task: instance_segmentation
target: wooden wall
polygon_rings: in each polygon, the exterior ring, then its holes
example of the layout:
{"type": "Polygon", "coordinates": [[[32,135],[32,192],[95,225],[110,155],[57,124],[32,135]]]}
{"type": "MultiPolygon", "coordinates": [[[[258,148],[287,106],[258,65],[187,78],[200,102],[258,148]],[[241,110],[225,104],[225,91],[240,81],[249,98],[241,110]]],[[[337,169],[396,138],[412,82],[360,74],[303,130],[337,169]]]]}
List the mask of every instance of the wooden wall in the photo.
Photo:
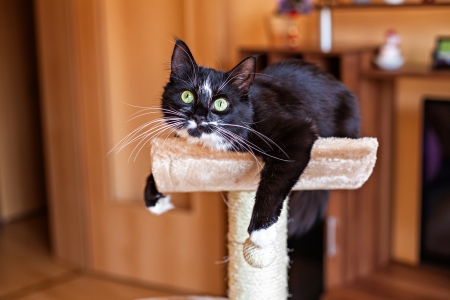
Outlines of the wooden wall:
{"type": "Polygon", "coordinates": [[[0,221],[6,222],[21,217],[44,207],[45,203],[44,194],[44,182],[42,156],[38,90],[34,38],[33,9],[32,0],[1,0],[0,5],[0,221]]]}

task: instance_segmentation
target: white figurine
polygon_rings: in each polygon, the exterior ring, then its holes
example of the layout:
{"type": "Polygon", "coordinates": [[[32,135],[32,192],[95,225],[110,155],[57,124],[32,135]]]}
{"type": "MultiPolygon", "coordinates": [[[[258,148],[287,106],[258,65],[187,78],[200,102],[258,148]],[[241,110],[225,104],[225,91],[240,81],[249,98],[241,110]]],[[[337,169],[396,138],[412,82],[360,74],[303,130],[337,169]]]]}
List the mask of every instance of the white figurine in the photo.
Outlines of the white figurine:
{"type": "Polygon", "coordinates": [[[384,0],[385,3],[389,5],[398,5],[403,3],[405,1],[403,0],[384,0]]]}
{"type": "Polygon", "coordinates": [[[400,68],[404,63],[404,59],[401,54],[399,46],[401,41],[401,36],[392,30],[389,30],[386,35],[386,41],[385,45],[380,48],[379,55],[375,58],[375,63],[379,68],[387,70],[394,70],[400,68]]]}

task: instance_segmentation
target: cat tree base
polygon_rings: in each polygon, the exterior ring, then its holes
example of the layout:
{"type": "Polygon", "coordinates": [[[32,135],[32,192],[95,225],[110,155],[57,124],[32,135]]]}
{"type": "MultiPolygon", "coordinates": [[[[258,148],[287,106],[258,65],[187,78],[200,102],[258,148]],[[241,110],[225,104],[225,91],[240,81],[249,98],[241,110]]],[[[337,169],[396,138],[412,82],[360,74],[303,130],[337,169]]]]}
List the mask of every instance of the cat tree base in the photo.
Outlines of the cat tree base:
{"type": "MultiPolygon", "coordinates": [[[[187,145],[183,139],[155,139],[152,144],[151,156],[152,162],[152,171],[159,191],[163,193],[209,191],[228,191],[229,232],[228,237],[229,260],[228,277],[228,295],[230,300],[282,300],[288,297],[287,269],[289,262],[287,251],[287,201],[285,201],[281,215],[277,225],[277,236],[274,259],[267,267],[257,268],[251,267],[243,257],[244,243],[249,236],[247,230],[254,203],[255,192],[245,192],[256,190],[259,179],[258,174],[263,165],[262,161],[256,161],[249,153],[215,152],[196,145],[187,145]]],[[[313,147],[309,163],[293,190],[346,189],[357,189],[369,178],[375,164],[378,145],[376,138],[348,139],[329,138],[317,140],[313,147]]],[[[209,297],[188,296],[184,297],[152,298],[171,300],[199,300],[226,299],[209,297]]]]}

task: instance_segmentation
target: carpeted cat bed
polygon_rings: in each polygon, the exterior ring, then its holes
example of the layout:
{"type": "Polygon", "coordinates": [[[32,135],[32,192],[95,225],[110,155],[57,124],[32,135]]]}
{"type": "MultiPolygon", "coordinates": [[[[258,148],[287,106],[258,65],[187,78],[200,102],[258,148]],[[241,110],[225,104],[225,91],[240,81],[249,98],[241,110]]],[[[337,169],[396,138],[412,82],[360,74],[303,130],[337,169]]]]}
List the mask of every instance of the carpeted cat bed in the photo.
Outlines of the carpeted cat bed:
{"type": "MultiPolygon", "coordinates": [[[[284,205],[276,226],[277,236],[274,244],[266,248],[259,248],[248,239],[247,229],[251,216],[254,203],[255,193],[259,179],[259,172],[264,164],[248,153],[220,152],[189,144],[183,139],[153,139],[151,153],[152,171],[159,191],[163,193],[209,191],[228,191],[228,214],[229,222],[228,245],[229,254],[228,277],[228,296],[230,300],[254,300],[273,299],[280,300],[288,298],[287,270],[289,263],[287,252],[287,200],[284,205]]],[[[313,147],[310,162],[295,186],[293,190],[348,189],[356,189],[362,186],[371,174],[376,161],[376,152],[379,144],[375,138],[348,139],[334,138],[318,139],[313,147]]],[[[206,298],[190,296],[186,297],[165,298],[168,300],[195,300],[222,299],[224,298],[206,298]]]]}

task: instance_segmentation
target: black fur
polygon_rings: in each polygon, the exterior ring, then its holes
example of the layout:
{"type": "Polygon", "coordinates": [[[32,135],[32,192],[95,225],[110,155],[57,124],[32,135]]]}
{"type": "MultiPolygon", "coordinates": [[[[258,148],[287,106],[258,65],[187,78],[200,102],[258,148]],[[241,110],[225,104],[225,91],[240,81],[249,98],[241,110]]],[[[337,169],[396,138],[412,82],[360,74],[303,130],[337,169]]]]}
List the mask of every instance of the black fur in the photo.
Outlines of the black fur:
{"type": "MultiPolygon", "coordinates": [[[[256,194],[256,200],[248,232],[268,227],[277,221],[282,207],[283,202],[309,162],[312,146],[318,137],[358,137],[360,120],[356,98],[348,89],[332,76],[313,65],[300,60],[291,59],[271,65],[261,74],[255,74],[256,57],[246,58],[231,71],[224,72],[198,66],[185,43],[177,39],[172,58],[170,79],[164,89],[161,104],[165,118],[179,118],[182,113],[181,121],[173,126],[179,129],[186,128],[189,120],[195,120],[198,126],[187,130],[191,137],[200,137],[204,134],[215,133],[221,134],[234,145],[229,150],[240,151],[252,151],[263,158],[265,164],[260,174],[260,182],[256,194]],[[230,106],[223,112],[215,111],[211,103],[218,98],[226,98],[230,106]],[[186,104],[180,100],[180,94],[186,90],[192,91],[196,100],[190,104],[186,104]],[[208,78],[212,91],[212,98],[200,88],[208,78]],[[214,122],[238,125],[239,126],[202,124],[202,122],[214,122]],[[242,140],[248,141],[246,145],[241,144],[242,140]],[[230,133],[223,133],[225,128],[230,133]],[[270,142],[262,136],[270,138],[270,142]]],[[[302,198],[303,203],[290,205],[299,210],[291,210],[291,216],[299,215],[300,219],[290,227],[302,232],[306,231],[324,212],[328,197],[328,192],[303,191],[292,195],[291,198],[302,198]]],[[[145,192],[146,206],[155,205],[158,198],[162,196],[155,188],[152,175],[150,174],[145,192]]]]}

